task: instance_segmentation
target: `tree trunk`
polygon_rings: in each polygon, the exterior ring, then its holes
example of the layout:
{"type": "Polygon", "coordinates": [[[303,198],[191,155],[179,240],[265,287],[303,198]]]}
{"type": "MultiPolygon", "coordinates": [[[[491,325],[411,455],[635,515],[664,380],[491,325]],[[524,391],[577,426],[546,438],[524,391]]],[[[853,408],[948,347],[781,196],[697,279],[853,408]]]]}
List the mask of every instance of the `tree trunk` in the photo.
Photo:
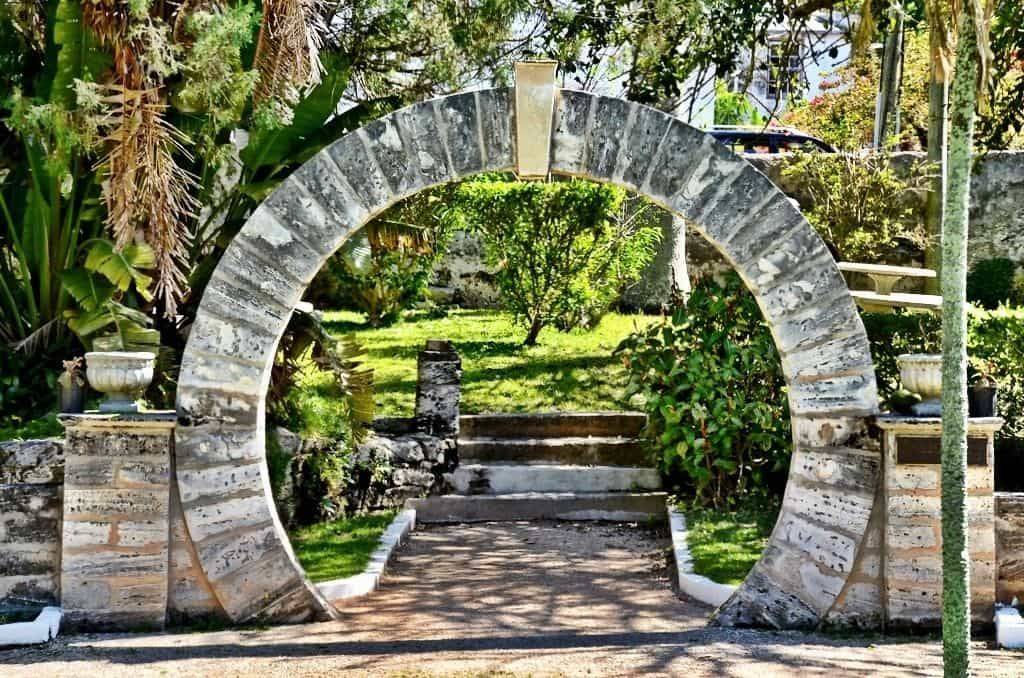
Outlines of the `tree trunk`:
{"type": "MultiPolygon", "coordinates": [[[[925,209],[926,240],[924,266],[941,274],[941,259],[940,242],[942,230],[942,214],[944,201],[947,141],[946,123],[948,115],[949,82],[948,77],[938,63],[944,48],[942,34],[944,29],[942,13],[932,12],[931,4],[926,4],[929,26],[929,48],[931,60],[929,90],[929,106],[927,159],[933,175],[929,188],[925,209]]],[[[925,293],[938,295],[940,277],[925,280],[925,293]]]]}
{"type": "Polygon", "coordinates": [[[903,11],[899,6],[893,6],[890,27],[884,40],[883,56],[880,77],[880,87],[876,104],[876,117],[873,138],[873,145],[877,150],[885,147],[892,138],[899,134],[899,98],[902,74],[904,27],[903,11]]]}
{"type": "Polygon", "coordinates": [[[959,38],[950,105],[949,134],[942,239],[942,324],[943,336],[942,391],[941,488],[943,587],[943,651],[945,676],[968,676],[970,669],[970,581],[966,497],[967,446],[966,429],[966,303],[965,299],[968,223],[973,130],[975,114],[978,61],[976,35],[970,3],[965,3],[960,19],[959,38]]]}
{"type": "Polygon", "coordinates": [[[532,321],[527,335],[524,341],[524,346],[532,346],[536,345],[537,339],[541,330],[543,327],[543,321],[538,318],[532,321]]]}

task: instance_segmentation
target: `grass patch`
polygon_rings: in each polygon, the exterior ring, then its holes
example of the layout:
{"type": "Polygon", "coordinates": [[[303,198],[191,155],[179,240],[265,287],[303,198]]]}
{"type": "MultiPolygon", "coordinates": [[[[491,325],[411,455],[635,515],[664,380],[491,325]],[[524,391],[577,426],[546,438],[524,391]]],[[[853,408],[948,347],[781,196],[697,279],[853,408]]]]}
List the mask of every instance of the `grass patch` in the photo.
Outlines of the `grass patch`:
{"type": "Polygon", "coordinates": [[[773,504],[752,504],[732,511],[709,508],[692,509],[680,508],[686,512],[687,526],[687,540],[692,558],[695,573],[709,578],[718,583],[735,585],[741,583],[764,550],[778,513],[778,506],[773,504]]]}
{"type": "MultiPolygon", "coordinates": [[[[325,313],[325,326],[334,334],[353,334],[367,349],[367,364],[375,370],[377,416],[412,416],[416,385],[416,357],[428,338],[450,339],[462,357],[464,374],[461,410],[465,413],[606,410],[628,407],[623,394],[627,378],[624,366],[611,353],[628,334],[655,321],[658,316],[608,313],[593,331],[558,332],[550,327],[542,331],[537,346],[522,347],[525,330],[514,323],[510,313],[486,310],[454,310],[442,318],[413,317],[388,328],[368,329],[360,313],[343,311],[325,313]]],[[[329,400],[331,387],[327,376],[313,376],[301,382],[311,413],[329,419],[330,402],[318,403],[318,399],[329,400]]]]}
{"type": "Polygon", "coordinates": [[[396,515],[396,511],[386,511],[322,523],[297,529],[290,534],[291,543],[297,557],[312,582],[328,581],[361,573],[369,562],[371,555],[378,545],[379,539],[396,515]]]}

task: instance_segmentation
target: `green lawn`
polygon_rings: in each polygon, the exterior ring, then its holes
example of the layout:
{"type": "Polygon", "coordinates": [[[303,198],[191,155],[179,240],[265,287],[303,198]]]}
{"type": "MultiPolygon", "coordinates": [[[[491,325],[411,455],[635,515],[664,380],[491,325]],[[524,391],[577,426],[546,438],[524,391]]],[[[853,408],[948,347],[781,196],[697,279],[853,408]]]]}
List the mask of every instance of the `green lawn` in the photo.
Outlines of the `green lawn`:
{"type": "MultiPolygon", "coordinates": [[[[452,311],[444,318],[405,320],[391,327],[373,330],[364,326],[361,314],[341,311],[325,313],[325,326],[334,334],[354,334],[367,350],[367,364],[374,369],[378,416],[411,416],[416,388],[416,357],[428,338],[452,340],[464,363],[462,409],[463,413],[563,410],[604,410],[624,408],[625,368],[611,353],[633,329],[652,323],[656,316],[608,314],[594,331],[561,333],[549,328],[543,331],[536,347],[521,346],[525,331],[513,323],[510,315],[502,311],[452,311]]],[[[305,378],[302,385],[313,396],[319,394],[329,401],[332,395],[326,374],[305,378]]],[[[322,408],[324,418],[330,416],[330,403],[310,403],[310,409],[322,408]]]]}
{"type": "Polygon", "coordinates": [[[693,561],[694,572],[723,584],[740,584],[762,554],[778,513],[777,507],[756,505],[730,511],[710,508],[685,510],[687,522],[687,540],[693,561]]]}
{"type": "Polygon", "coordinates": [[[300,528],[290,533],[290,541],[298,559],[312,581],[321,582],[350,576],[361,573],[368,563],[373,552],[377,548],[380,537],[394,518],[396,511],[384,511],[300,528]]]}

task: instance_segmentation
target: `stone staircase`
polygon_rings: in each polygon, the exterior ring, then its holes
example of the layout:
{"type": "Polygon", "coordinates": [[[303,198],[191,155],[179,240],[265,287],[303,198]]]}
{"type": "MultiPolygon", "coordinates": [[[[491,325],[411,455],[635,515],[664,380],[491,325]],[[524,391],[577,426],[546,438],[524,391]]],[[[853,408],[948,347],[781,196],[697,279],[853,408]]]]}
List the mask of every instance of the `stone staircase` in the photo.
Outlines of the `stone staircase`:
{"type": "Polygon", "coordinates": [[[410,501],[421,522],[454,522],[551,519],[632,521],[664,518],[665,497],[657,470],[649,466],[639,435],[645,423],[645,414],[629,412],[464,415],[460,417],[459,464],[446,478],[454,493],[410,501]]]}

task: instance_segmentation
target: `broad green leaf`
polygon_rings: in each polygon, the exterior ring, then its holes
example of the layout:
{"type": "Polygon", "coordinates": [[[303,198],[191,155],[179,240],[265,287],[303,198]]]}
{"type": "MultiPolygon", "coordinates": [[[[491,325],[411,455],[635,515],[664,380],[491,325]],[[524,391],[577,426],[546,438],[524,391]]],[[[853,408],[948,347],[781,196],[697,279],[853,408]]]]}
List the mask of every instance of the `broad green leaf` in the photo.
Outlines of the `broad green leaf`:
{"type": "Polygon", "coordinates": [[[152,299],[148,289],[153,279],[139,270],[152,268],[157,264],[152,248],[146,244],[131,244],[119,250],[109,240],[96,240],[90,248],[85,263],[87,269],[101,273],[122,292],[127,291],[133,282],[140,295],[147,300],[152,299]]]}
{"type": "Polygon", "coordinates": [[[114,286],[109,281],[102,277],[94,274],[84,268],[79,267],[61,273],[61,281],[64,287],[86,313],[96,310],[111,300],[115,290],[114,286]]]}

